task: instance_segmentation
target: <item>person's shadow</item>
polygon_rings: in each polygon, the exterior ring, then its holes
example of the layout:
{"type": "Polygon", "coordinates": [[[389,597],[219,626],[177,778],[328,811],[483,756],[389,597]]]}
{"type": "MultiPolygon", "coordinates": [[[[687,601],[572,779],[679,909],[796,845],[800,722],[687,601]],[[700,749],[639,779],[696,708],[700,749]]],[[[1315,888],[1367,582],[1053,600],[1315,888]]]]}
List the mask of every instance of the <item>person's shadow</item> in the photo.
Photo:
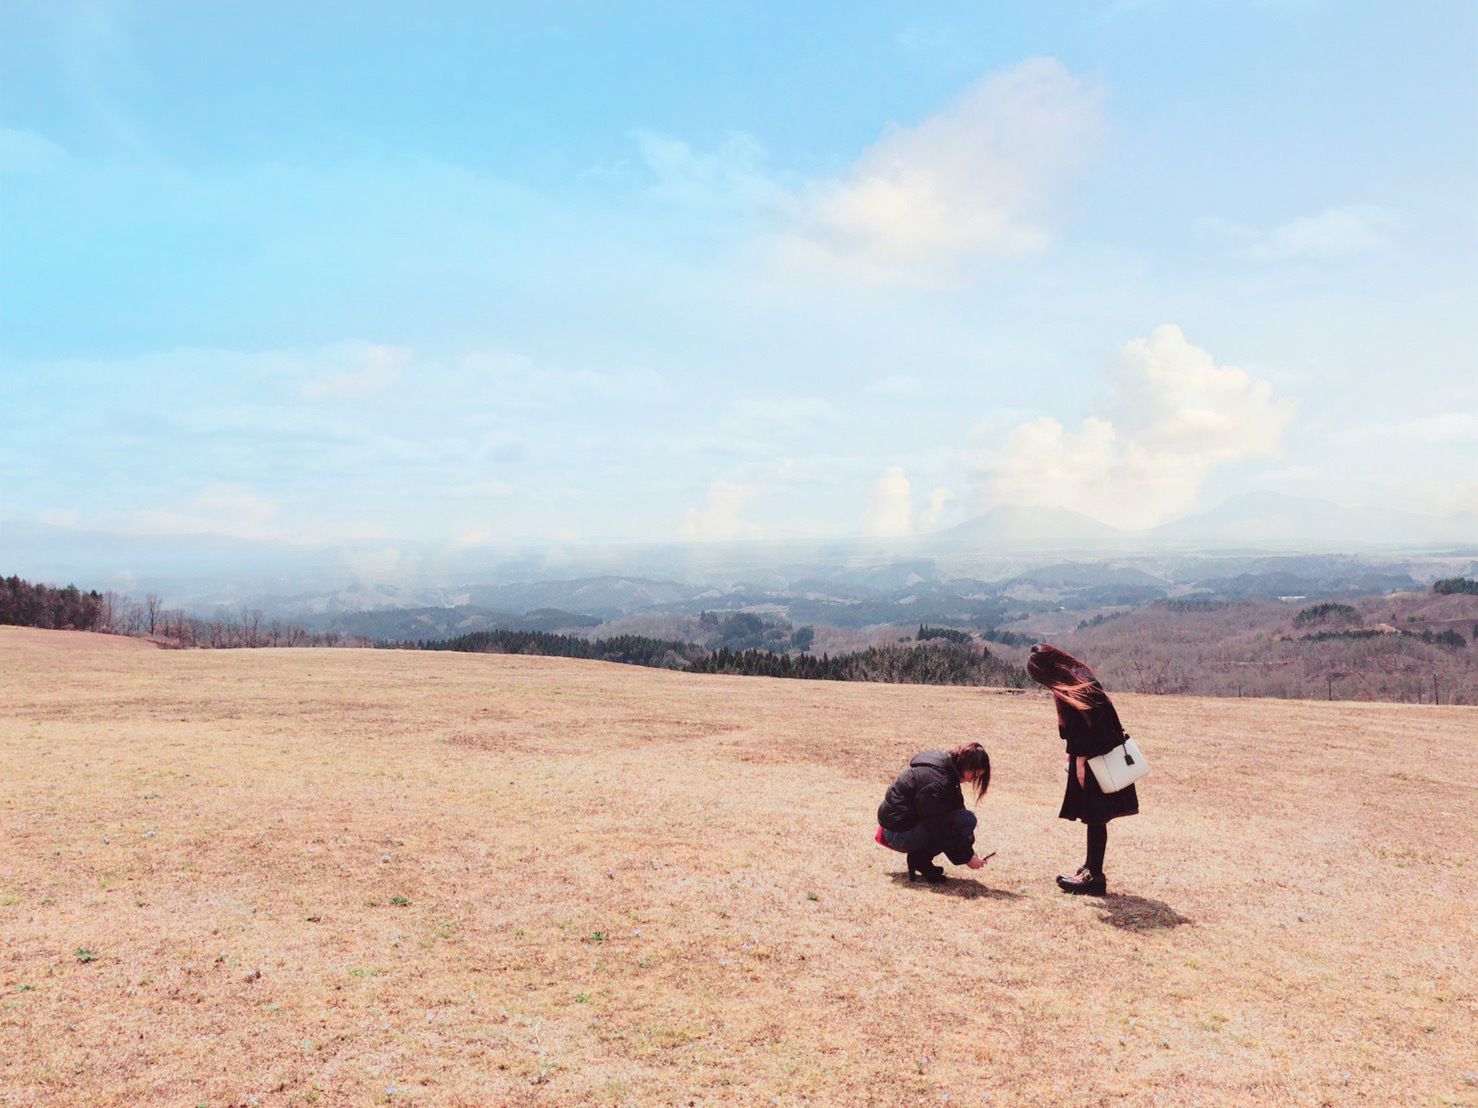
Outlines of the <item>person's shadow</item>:
{"type": "Polygon", "coordinates": [[[1188,924],[1194,924],[1194,920],[1179,913],[1163,901],[1132,895],[1110,893],[1098,900],[1094,907],[1102,909],[1099,920],[1119,929],[1140,932],[1171,929],[1188,924]]]}
{"type": "Polygon", "coordinates": [[[974,899],[978,898],[1008,901],[1022,899],[1022,894],[988,886],[975,879],[951,875],[945,882],[935,885],[924,881],[910,882],[906,873],[893,873],[892,878],[895,884],[909,886],[943,895],[948,895],[963,899],[974,899]]]}

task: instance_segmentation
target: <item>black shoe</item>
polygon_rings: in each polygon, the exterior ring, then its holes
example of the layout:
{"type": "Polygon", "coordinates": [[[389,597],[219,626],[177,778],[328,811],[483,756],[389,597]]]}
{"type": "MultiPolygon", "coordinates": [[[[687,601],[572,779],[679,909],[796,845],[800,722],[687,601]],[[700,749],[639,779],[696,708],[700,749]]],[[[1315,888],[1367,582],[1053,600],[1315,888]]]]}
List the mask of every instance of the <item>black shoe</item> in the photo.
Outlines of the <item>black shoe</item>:
{"type": "Polygon", "coordinates": [[[1081,876],[1075,875],[1071,878],[1063,876],[1057,878],[1058,885],[1064,892],[1075,895],[1083,895],[1102,896],[1106,894],[1106,879],[1101,875],[1094,875],[1080,870],[1081,876]]]}
{"type": "Polygon", "coordinates": [[[1092,876],[1091,871],[1087,865],[1083,865],[1074,874],[1061,874],[1056,877],[1056,881],[1060,887],[1066,887],[1067,884],[1081,882],[1087,880],[1092,876]]]}
{"type": "Polygon", "coordinates": [[[908,862],[908,873],[910,882],[915,882],[920,876],[929,883],[934,884],[942,883],[947,880],[943,868],[933,864],[929,861],[916,861],[911,857],[908,862]]]}

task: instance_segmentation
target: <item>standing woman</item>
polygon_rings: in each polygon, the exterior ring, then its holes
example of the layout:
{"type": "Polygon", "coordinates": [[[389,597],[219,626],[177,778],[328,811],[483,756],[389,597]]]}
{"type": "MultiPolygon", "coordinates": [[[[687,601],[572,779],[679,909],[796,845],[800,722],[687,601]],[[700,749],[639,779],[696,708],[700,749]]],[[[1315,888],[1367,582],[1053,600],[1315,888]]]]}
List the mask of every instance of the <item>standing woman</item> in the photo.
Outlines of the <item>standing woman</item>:
{"type": "Polygon", "coordinates": [[[1035,645],[1025,665],[1029,676],[1052,692],[1061,735],[1066,744],[1068,758],[1066,790],[1058,817],[1083,822],[1087,825],[1087,851],[1085,863],[1075,874],[1057,876],[1058,885],[1069,894],[1104,895],[1106,891],[1104,868],[1108,821],[1140,811],[1134,784],[1114,793],[1104,793],[1087,765],[1088,759],[1106,753],[1123,742],[1125,736],[1117,712],[1091,668],[1076,658],[1047,644],[1035,645]]]}
{"type": "Polygon", "coordinates": [[[916,881],[916,873],[932,884],[946,880],[943,868],[932,863],[936,854],[943,853],[955,864],[979,870],[986,862],[974,851],[975,814],[965,807],[961,784],[972,784],[977,802],[984,796],[990,781],[990,759],[980,743],[973,742],[946,752],[935,750],[918,753],[887,790],[877,814],[879,826],[875,838],[879,844],[907,854],[909,881],[916,881]]]}

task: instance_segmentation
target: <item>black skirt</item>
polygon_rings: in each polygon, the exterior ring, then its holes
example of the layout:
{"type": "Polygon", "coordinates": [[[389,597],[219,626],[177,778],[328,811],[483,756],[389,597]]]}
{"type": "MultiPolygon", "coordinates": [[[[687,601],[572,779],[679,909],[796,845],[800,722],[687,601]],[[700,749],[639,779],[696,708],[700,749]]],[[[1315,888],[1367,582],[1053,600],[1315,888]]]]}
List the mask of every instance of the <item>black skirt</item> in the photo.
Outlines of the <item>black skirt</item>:
{"type": "Polygon", "coordinates": [[[1105,823],[1118,817],[1137,814],[1139,809],[1135,785],[1131,784],[1119,791],[1105,794],[1101,789],[1091,767],[1085,767],[1085,786],[1079,786],[1076,773],[1076,758],[1069,765],[1065,794],[1058,818],[1089,823],[1105,823]]]}

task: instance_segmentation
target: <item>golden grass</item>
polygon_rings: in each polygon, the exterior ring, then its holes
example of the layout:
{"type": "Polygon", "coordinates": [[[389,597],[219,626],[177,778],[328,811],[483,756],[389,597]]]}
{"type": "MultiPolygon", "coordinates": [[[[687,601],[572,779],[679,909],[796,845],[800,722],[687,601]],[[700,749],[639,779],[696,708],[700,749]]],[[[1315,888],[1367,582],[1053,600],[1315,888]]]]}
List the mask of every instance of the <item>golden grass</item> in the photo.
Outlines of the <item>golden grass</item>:
{"type": "Polygon", "coordinates": [[[1478,709],[1405,705],[1116,697],[1155,768],[1141,788],[1143,815],[1111,825],[1107,899],[1064,897],[1051,878],[1081,861],[1082,828],[1055,819],[1063,769],[1049,702],[1036,693],[704,677],[559,659],[337,650],[179,651],[81,649],[71,635],[0,629],[0,1044],[0,1105],[939,1104],[1478,1104],[1475,1002],[1478,709]],[[904,881],[902,859],[870,841],[881,790],[917,748],[984,740],[996,766],[979,839],[995,860],[936,889],[904,881]]]}

